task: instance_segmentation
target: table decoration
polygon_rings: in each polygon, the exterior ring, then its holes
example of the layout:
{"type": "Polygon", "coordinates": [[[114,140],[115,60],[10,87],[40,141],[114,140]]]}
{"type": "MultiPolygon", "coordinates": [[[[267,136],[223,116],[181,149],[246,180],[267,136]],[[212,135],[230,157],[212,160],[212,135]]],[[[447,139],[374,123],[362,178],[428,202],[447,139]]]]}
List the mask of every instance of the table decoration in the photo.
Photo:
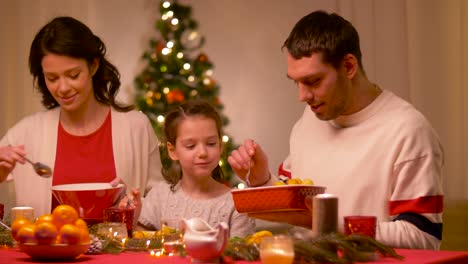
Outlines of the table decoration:
{"type": "MultiPolygon", "coordinates": [[[[295,263],[315,263],[319,262],[334,263],[339,263],[362,262],[371,261],[375,254],[371,256],[368,252],[377,252],[377,256],[388,257],[402,259],[402,256],[398,255],[393,248],[382,244],[370,237],[357,234],[347,235],[339,233],[331,233],[308,239],[302,239],[294,238],[295,263]]],[[[160,249],[162,248],[160,231],[143,233],[142,231],[134,231],[134,238],[129,238],[123,241],[107,237],[99,237],[92,240],[91,248],[96,241],[100,241],[104,246],[101,251],[94,253],[97,254],[107,253],[116,254],[126,251],[146,251],[150,255],[152,251],[155,257],[167,257],[160,254],[160,249]]],[[[260,257],[259,246],[263,236],[272,236],[271,232],[264,230],[245,237],[234,237],[230,238],[219,262],[228,262],[233,260],[258,261],[260,257]]],[[[12,243],[11,232],[0,227],[0,239],[3,238],[3,242],[10,242],[7,247],[15,247],[12,243]]],[[[97,225],[93,225],[88,228],[92,235],[97,234],[97,225]]],[[[186,252],[182,252],[181,257],[186,256],[186,252]]]]}

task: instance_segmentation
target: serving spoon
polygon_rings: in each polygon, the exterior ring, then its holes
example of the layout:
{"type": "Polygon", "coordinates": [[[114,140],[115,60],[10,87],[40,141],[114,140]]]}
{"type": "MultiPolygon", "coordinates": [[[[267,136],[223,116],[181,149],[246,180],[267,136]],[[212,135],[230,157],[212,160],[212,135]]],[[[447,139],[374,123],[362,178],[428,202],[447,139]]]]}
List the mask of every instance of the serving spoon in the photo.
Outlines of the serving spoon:
{"type": "Polygon", "coordinates": [[[27,158],[25,156],[24,159],[32,165],[36,173],[40,176],[46,178],[48,178],[52,176],[52,171],[50,167],[42,163],[38,162],[33,162],[27,158]]]}

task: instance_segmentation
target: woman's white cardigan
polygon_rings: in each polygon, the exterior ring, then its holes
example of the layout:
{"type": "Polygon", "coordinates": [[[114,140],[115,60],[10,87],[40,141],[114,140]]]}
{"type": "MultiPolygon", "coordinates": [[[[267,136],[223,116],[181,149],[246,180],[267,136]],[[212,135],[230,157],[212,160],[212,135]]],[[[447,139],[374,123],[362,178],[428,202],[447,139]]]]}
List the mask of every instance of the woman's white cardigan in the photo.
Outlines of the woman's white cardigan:
{"type": "MultiPolygon", "coordinates": [[[[158,142],[153,129],[146,115],[137,111],[121,112],[111,109],[113,151],[117,177],[121,178],[129,188],[139,188],[141,193],[145,194],[155,182],[162,179],[158,142]]],[[[39,161],[53,168],[55,163],[56,156],[58,127],[60,108],[58,107],[51,110],[36,113],[23,119],[7,131],[6,135],[0,140],[0,146],[13,145],[25,145],[25,149],[29,158],[34,161],[39,161]]],[[[39,216],[46,213],[50,213],[52,192],[51,194],[52,178],[44,178],[37,176],[29,163],[24,165],[17,163],[15,168],[6,180],[14,180],[16,196],[16,206],[32,206],[35,210],[35,215],[39,216]]]]}

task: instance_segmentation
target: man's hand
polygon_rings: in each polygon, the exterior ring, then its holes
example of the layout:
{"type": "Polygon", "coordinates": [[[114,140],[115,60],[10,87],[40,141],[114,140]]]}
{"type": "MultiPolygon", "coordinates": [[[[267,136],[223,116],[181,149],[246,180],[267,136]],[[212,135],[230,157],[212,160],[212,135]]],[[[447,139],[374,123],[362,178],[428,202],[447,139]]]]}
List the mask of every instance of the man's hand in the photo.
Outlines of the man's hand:
{"type": "Polygon", "coordinates": [[[247,139],[237,150],[232,151],[229,157],[228,156],[228,161],[232,168],[235,173],[244,180],[248,171],[250,165],[250,175],[249,180],[252,186],[257,186],[264,183],[268,182],[270,175],[268,164],[268,159],[266,155],[263,151],[261,147],[251,139],[247,139]]]}

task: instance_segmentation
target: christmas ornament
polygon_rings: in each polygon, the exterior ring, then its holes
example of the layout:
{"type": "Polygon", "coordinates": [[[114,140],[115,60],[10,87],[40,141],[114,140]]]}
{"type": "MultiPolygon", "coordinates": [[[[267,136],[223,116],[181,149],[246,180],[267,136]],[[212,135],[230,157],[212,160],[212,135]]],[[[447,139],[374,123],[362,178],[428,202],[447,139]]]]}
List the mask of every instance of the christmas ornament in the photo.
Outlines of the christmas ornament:
{"type": "Polygon", "coordinates": [[[184,47],[185,48],[189,50],[196,49],[200,47],[203,44],[204,40],[200,33],[194,30],[187,30],[183,32],[181,36],[181,43],[184,47]]]}

